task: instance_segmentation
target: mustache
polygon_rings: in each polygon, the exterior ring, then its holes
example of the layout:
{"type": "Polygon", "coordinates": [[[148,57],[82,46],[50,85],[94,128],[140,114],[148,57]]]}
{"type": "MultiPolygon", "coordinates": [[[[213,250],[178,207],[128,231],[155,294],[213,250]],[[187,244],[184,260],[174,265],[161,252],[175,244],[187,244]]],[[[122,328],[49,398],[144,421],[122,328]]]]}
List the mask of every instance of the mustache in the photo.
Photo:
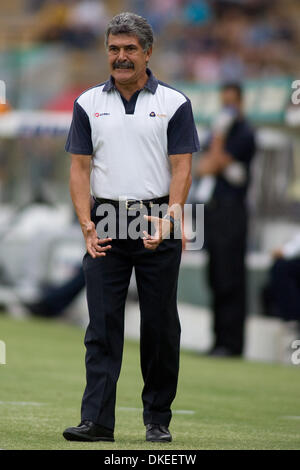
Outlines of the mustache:
{"type": "Polygon", "coordinates": [[[133,69],[134,67],[134,65],[130,62],[120,62],[116,61],[113,65],[113,69],[118,69],[116,68],[123,69],[133,69]]]}

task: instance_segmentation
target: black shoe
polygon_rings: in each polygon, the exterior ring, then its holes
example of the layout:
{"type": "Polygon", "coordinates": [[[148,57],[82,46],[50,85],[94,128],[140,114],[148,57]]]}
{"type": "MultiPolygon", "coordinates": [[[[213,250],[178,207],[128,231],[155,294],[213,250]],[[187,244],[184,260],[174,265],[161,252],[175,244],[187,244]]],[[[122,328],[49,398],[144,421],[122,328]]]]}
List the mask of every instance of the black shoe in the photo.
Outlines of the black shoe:
{"type": "Polygon", "coordinates": [[[147,424],[146,427],[146,441],[153,442],[170,442],[172,441],[172,437],[167,427],[159,424],[147,424]]]}
{"type": "Polygon", "coordinates": [[[63,433],[63,437],[67,440],[72,441],[109,441],[114,442],[114,437],[113,432],[109,429],[99,425],[93,423],[93,422],[87,420],[83,420],[77,427],[70,427],[66,429],[63,433]]]}

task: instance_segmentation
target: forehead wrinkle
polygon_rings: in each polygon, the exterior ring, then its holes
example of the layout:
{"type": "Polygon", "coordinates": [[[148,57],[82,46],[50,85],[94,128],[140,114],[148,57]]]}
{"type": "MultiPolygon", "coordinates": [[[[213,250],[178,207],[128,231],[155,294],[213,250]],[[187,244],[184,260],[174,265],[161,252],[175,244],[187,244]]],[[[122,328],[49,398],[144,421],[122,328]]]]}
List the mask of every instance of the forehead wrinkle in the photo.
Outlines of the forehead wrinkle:
{"type": "Polygon", "coordinates": [[[136,47],[136,44],[120,45],[122,46],[114,44],[109,44],[108,48],[109,47],[136,47]]]}
{"type": "Polygon", "coordinates": [[[121,47],[132,46],[138,46],[138,44],[141,48],[138,38],[135,37],[137,36],[124,34],[128,38],[123,37],[122,38],[123,34],[115,35],[110,34],[108,40],[108,47],[113,46],[121,47]],[[133,43],[132,40],[134,37],[135,41],[133,43]],[[114,39],[110,38],[112,37],[116,38],[114,39]]]}

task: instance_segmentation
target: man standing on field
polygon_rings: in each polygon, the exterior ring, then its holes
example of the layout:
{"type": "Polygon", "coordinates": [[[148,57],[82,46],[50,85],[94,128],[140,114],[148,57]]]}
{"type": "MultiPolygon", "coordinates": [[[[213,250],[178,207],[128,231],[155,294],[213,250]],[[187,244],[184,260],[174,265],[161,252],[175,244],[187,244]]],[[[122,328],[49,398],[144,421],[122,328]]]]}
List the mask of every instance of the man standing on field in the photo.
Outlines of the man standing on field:
{"type": "Polygon", "coordinates": [[[185,95],[158,80],[147,67],[152,52],[153,36],[152,28],[145,19],[132,13],[120,13],[108,23],[105,39],[111,76],[107,81],[84,92],[75,102],[72,122],[65,150],[71,153],[70,191],[86,243],[87,251],[83,260],[90,320],[85,336],[86,356],[86,388],[82,399],[81,422],[78,426],[66,429],[63,434],[67,440],[94,441],[114,441],[116,387],[121,367],[124,332],[124,310],[128,287],[133,267],[135,271],[141,312],[141,336],[140,343],[141,365],[144,384],[142,396],[144,410],[143,417],[148,441],[172,441],[168,427],[171,419],[171,404],[176,394],[179,364],[180,326],[177,309],[177,284],[181,253],[181,240],[173,234],[181,216],[172,207],[183,208],[191,183],[191,165],[192,153],[200,149],[190,101],[185,95]],[[96,226],[104,218],[99,214],[104,205],[110,205],[115,211],[117,228],[122,224],[122,214],[126,213],[126,220],[133,218],[132,210],[138,206],[147,212],[148,230],[137,239],[119,236],[98,238],[96,226]],[[165,210],[161,218],[149,215],[154,206],[165,204],[165,210]],[[90,211],[90,185],[95,204],[90,211]],[[155,233],[149,236],[151,224],[155,226],[155,233]]]}

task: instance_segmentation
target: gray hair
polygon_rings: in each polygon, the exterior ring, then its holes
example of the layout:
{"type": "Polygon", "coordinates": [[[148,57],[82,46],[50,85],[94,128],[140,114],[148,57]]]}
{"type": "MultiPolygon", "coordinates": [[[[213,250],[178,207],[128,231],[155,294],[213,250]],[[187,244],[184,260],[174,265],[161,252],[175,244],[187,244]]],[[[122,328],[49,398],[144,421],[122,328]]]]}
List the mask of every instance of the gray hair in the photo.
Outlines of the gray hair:
{"type": "Polygon", "coordinates": [[[108,38],[110,34],[114,35],[125,34],[133,35],[137,37],[141,46],[146,53],[153,44],[153,31],[150,25],[145,18],[133,13],[128,12],[124,12],[115,16],[108,24],[105,34],[105,46],[108,47],[108,38]]]}

